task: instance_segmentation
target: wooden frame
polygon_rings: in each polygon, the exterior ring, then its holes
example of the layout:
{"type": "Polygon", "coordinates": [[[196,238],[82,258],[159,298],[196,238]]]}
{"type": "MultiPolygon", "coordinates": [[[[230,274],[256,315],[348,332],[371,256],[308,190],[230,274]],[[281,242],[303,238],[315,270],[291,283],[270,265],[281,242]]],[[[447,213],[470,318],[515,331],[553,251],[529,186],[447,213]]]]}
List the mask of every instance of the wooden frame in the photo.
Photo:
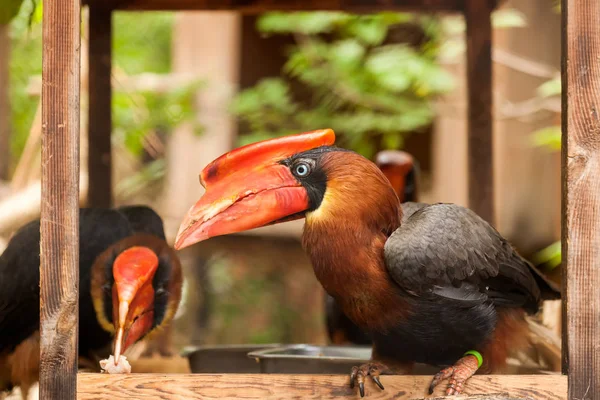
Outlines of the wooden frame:
{"type": "Polygon", "coordinates": [[[597,196],[600,185],[600,171],[597,164],[600,160],[600,110],[600,3],[596,0],[562,0],[563,51],[562,56],[562,160],[563,205],[562,214],[563,300],[563,372],[569,375],[569,399],[600,399],[600,290],[600,201],[597,196]]]}
{"type": "MultiPolygon", "coordinates": [[[[250,398],[287,398],[291,392],[304,397],[320,398],[357,397],[344,387],[348,378],[340,376],[242,375],[154,375],[104,376],[77,373],[78,295],[79,98],[80,0],[55,0],[45,5],[43,34],[42,153],[41,300],[40,305],[41,331],[40,396],[44,399],[75,399],[78,392],[80,398],[111,398],[120,393],[129,397],[160,398],[204,398],[203,394],[215,398],[235,397],[238,393],[250,398]]],[[[600,399],[600,256],[600,201],[596,194],[599,187],[600,139],[600,89],[600,3],[596,0],[563,0],[563,168],[563,232],[565,315],[564,357],[569,399],[600,399]]],[[[110,15],[113,10],[186,9],[225,9],[246,12],[327,9],[355,11],[375,11],[395,9],[463,12],[467,18],[467,60],[469,79],[469,203],[475,211],[493,223],[492,114],[491,12],[496,2],[490,0],[294,0],[87,0],[90,7],[90,187],[90,204],[107,205],[111,203],[110,178],[110,15]]],[[[499,393],[485,398],[527,397],[567,399],[566,376],[476,376],[472,382],[474,390],[499,393]]],[[[386,392],[380,392],[368,386],[369,398],[394,397],[400,398],[421,397],[427,377],[397,376],[385,378],[386,392]]]]}
{"type": "MultiPolygon", "coordinates": [[[[246,399],[338,399],[343,398],[356,399],[360,398],[356,389],[349,388],[347,376],[333,375],[290,375],[268,374],[249,375],[243,374],[181,374],[175,375],[153,374],[134,374],[127,376],[108,376],[96,374],[79,374],[78,381],[79,387],[78,396],[80,400],[123,398],[135,393],[137,397],[147,399],[223,399],[240,397],[246,399]]],[[[479,396],[471,398],[481,400],[512,400],[525,399],[548,400],[561,400],[566,398],[567,380],[565,376],[540,375],[504,376],[476,376],[469,381],[470,391],[489,394],[484,397],[479,396]]],[[[365,385],[365,399],[393,398],[398,400],[419,399],[427,398],[433,400],[442,394],[444,387],[439,387],[432,397],[425,393],[432,377],[426,376],[386,376],[381,379],[386,388],[383,392],[369,379],[365,385]]]]}
{"type": "Polygon", "coordinates": [[[75,399],[76,387],[78,336],[79,236],[79,177],[80,117],[80,6],[77,0],[63,0],[45,3],[43,21],[42,124],[41,224],[40,265],[40,366],[39,394],[41,399],[75,399]]]}

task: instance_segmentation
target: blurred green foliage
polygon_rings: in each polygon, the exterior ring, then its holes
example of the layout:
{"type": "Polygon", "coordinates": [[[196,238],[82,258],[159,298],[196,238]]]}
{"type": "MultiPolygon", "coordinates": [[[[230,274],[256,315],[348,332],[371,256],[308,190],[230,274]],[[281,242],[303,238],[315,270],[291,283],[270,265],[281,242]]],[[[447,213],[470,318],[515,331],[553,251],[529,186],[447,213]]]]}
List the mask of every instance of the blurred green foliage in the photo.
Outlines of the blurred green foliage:
{"type": "MultiPolygon", "coordinates": [[[[534,145],[548,149],[550,151],[560,151],[562,134],[560,125],[553,125],[545,127],[532,133],[532,140],[534,145]]],[[[557,241],[534,255],[534,262],[538,265],[544,265],[549,269],[553,269],[560,265],[562,260],[561,247],[561,241],[557,241]]],[[[560,76],[545,82],[538,88],[537,95],[542,98],[555,97],[560,97],[561,93],[561,81],[560,76]]]]}
{"type": "Polygon", "coordinates": [[[241,92],[234,102],[232,110],[251,129],[251,134],[241,136],[242,144],[317,128],[332,127],[339,135],[338,143],[371,158],[378,146],[386,148],[401,148],[406,134],[430,126],[434,115],[432,100],[436,95],[446,92],[454,87],[453,78],[436,63],[441,32],[436,18],[402,13],[382,13],[370,15],[356,15],[337,12],[309,12],[303,13],[267,13],[258,20],[257,27],[264,35],[291,34],[295,37],[295,45],[291,46],[281,76],[263,80],[253,87],[241,92]],[[425,38],[416,48],[406,44],[386,42],[393,28],[409,25],[422,32],[425,38]],[[309,101],[301,101],[292,94],[292,83],[299,83],[310,91],[309,101]]]}
{"type": "MultiPolygon", "coordinates": [[[[561,147],[561,127],[557,125],[552,125],[533,132],[532,136],[533,144],[540,147],[544,147],[552,151],[559,151],[561,147]]],[[[561,95],[561,81],[560,76],[547,81],[540,86],[537,91],[537,96],[541,98],[558,97],[561,95]]]]}
{"type": "MultiPolygon", "coordinates": [[[[534,145],[546,148],[552,151],[560,151],[561,147],[561,138],[562,134],[561,127],[557,125],[552,125],[533,132],[532,137],[534,145]]],[[[553,269],[560,265],[562,261],[561,241],[558,241],[543,249],[534,255],[534,262],[538,265],[545,265],[548,269],[553,269]]],[[[540,98],[561,97],[561,77],[556,77],[543,83],[537,90],[537,94],[540,98]]],[[[557,13],[561,13],[561,2],[558,0],[552,0],[553,11],[557,13]]]]}
{"type": "Polygon", "coordinates": [[[23,0],[2,0],[0,3],[0,24],[8,24],[18,13],[23,2],[23,0]]]}
{"type": "MultiPolygon", "coordinates": [[[[26,92],[30,77],[34,75],[41,75],[42,60],[41,31],[41,16],[35,12],[33,1],[25,1],[15,18],[11,22],[11,42],[10,75],[10,95],[12,110],[12,128],[11,145],[13,160],[17,160],[24,148],[35,113],[39,98],[29,96],[26,92]],[[32,20],[30,17],[33,13],[39,17],[32,20]]],[[[41,9],[41,1],[36,7],[41,9]]]]}
{"type": "MultiPolygon", "coordinates": [[[[168,133],[181,123],[195,120],[194,97],[200,82],[183,87],[179,87],[164,93],[132,93],[120,91],[118,80],[113,95],[113,140],[115,144],[124,146],[136,156],[142,154],[144,139],[147,134],[158,130],[168,133]]],[[[13,160],[18,160],[26,142],[39,100],[38,96],[30,96],[25,92],[30,79],[34,75],[41,75],[41,34],[42,1],[35,6],[32,1],[26,1],[11,23],[11,57],[10,64],[11,84],[10,93],[12,104],[12,148],[13,160]]],[[[171,72],[171,45],[174,14],[169,12],[137,13],[118,13],[113,14],[113,65],[115,69],[128,75],[133,75],[148,72],[165,74],[171,72]]],[[[158,163],[151,171],[164,164],[158,163]]]]}
{"type": "Polygon", "coordinates": [[[549,246],[534,254],[532,261],[537,265],[544,265],[550,270],[555,268],[561,264],[561,241],[557,241],[549,246]]]}
{"type": "MultiPolygon", "coordinates": [[[[389,12],[367,15],[358,15],[339,12],[311,12],[289,13],[274,12],[263,15],[257,22],[257,29],[265,35],[292,35],[296,43],[289,48],[281,76],[264,79],[254,86],[240,93],[233,103],[232,110],[249,129],[251,134],[240,136],[241,144],[318,128],[331,127],[338,133],[338,143],[371,158],[378,149],[388,148],[395,149],[402,148],[407,135],[429,127],[435,115],[434,102],[436,97],[453,89],[455,85],[454,78],[439,65],[439,58],[460,55],[464,50],[464,40],[452,40],[451,35],[464,31],[466,25],[461,17],[439,19],[433,16],[389,12]],[[308,99],[298,99],[298,86],[308,90],[308,99]],[[397,40],[407,39],[406,44],[397,40]]],[[[512,9],[503,9],[494,13],[492,22],[496,28],[518,27],[525,24],[524,15],[512,9]]]]}

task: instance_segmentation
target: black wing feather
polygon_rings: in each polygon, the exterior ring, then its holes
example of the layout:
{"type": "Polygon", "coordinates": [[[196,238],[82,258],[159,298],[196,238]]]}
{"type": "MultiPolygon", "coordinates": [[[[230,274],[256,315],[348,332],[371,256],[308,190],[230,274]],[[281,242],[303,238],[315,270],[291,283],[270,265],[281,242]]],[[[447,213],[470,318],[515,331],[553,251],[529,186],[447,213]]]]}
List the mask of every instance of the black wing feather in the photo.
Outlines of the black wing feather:
{"type": "Polygon", "coordinates": [[[532,312],[536,312],[540,301],[540,290],[531,271],[533,267],[515,251],[509,243],[490,225],[469,209],[452,204],[416,205],[403,206],[403,210],[407,210],[402,226],[395,231],[386,242],[384,253],[387,268],[397,284],[409,293],[420,296],[435,295],[468,303],[481,302],[489,299],[496,305],[510,307],[523,307],[532,312]]]}
{"type": "Polygon", "coordinates": [[[165,236],[163,220],[152,208],[142,205],[132,205],[130,206],[124,206],[117,209],[120,212],[126,217],[134,231],[138,233],[144,233],[154,235],[166,241],[166,236],[165,236]]]}

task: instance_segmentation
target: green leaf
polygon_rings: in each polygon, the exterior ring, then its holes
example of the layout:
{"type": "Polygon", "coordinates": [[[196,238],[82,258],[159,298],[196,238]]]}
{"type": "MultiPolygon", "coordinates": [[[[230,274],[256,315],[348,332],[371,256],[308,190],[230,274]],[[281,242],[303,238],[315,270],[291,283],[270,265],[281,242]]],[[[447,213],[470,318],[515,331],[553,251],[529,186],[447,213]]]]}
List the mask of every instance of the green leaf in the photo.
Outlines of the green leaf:
{"type": "Polygon", "coordinates": [[[556,96],[561,94],[561,78],[557,77],[546,82],[539,86],[537,90],[538,95],[542,97],[547,97],[556,96]]]}
{"type": "Polygon", "coordinates": [[[561,128],[558,126],[551,126],[536,131],[532,133],[531,140],[532,145],[536,147],[544,147],[548,149],[553,151],[557,151],[561,149],[561,128]]]}
{"type": "Polygon", "coordinates": [[[175,15],[171,12],[130,12],[124,13],[118,12],[113,15],[114,32],[113,37],[114,63],[128,74],[138,74],[146,72],[167,73],[171,70],[171,56],[172,28],[175,15]],[[140,27],[140,29],[132,29],[132,27],[140,27]]]}
{"type": "Polygon", "coordinates": [[[386,36],[388,31],[388,24],[381,19],[368,18],[358,18],[348,25],[347,30],[347,34],[361,41],[367,45],[378,45],[382,43],[386,36]]]}
{"type": "Polygon", "coordinates": [[[541,250],[533,255],[533,260],[534,264],[538,265],[547,264],[549,269],[553,269],[560,265],[562,260],[561,253],[561,241],[558,241],[541,250]]]}
{"type": "Polygon", "coordinates": [[[416,93],[421,97],[426,97],[433,94],[445,93],[449,92],[455,88],[455,84],[454,77],[447,71],[437,65],[432,64],[422,69],[422,74],[416,87],[416,93]]]}
{"type": "Polygon", "coordinates": [[[21,7],[23,0],[2,0],[2,4],[0,6],[0,24],[4,25],[10,23],[12,19],[16,17],[21,7]]]}
{"type": "Polygon", "coordinates": [[[43,1],[39,0],[34,11],[33,10],[32,19],[32,23],[36,23],[37,24],[42,22],[43,18],[43,1]]]}
{"type": "Polygon", "coordinates": [[[415,65],[414,52],[409,48],[402,46],[398,46],[393,48],[383,49],[372,54],[367,61],[365,66],[368,71],[373,74],[378,83],[387,89],[398,92],[406,90],[411,85],[412,77],[411,70],[419,68],[415,65]]]}
{"type": "Polygon", "coordinates": [[[294,13],[278,12],[272,12],[265,14],[258,19],[257,24],[259,31],[266,33],[292,33],[315,34],[331,32],[338,25],[352,18],[349,14],[338,12],[330,12],[325,11],[321,12],[298,12],[294,13]]]}
{"type": "Polygon", "coordinates": [[[355,66],[359,64],[362,60],[365,53],[364,47],[356,40],[349,39],[347,40],[339,41],[333,44],[330,55],[331,59],[335,60],[335,62],[341,65],[348,66],[355,66]]]}

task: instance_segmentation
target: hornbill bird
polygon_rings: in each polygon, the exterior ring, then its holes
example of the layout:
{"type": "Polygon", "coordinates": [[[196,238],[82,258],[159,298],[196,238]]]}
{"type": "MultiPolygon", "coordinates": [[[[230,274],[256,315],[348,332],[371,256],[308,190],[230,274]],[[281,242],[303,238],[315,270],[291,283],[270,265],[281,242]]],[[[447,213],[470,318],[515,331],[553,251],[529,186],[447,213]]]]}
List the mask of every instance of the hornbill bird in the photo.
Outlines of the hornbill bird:
{"type": "MultiPolygon", "coordinates": [[[[79,234],[79,363],[99,370],[99,359],[110,354],[112,347],[116,364],[123,352],[135,342],[147,338],[163,326],[170,323],[180,302],[182,278],[180,262],[175,252],[165,242],[161,219],[151,208],[137,205],[122,212],[118,210],[90,208],[80,209],[79,234]]],[[[25,225],[16,232],[0,258],[0,393],[19,385],[25,399],[31,385],[38,381],[40,344],[39,325],[40,289],[40,221],[36,220],[25,225]]]]}
{"type": "MultiPolygon", "coordinates": [[[[393,150],[385,150],[376,154],[375,163],[384,174],[389,181],[396,193],[401,203],[416,201],[418,167],[413,158],[409,153],[403,151],[393,150]]],[[[351,321],[343,312],[341,308],[334,298],[327,294],[325,296],[325,309],[327,333],[332,344],[339,345],[351,344],[360,345],[368,345],[373,343],[368,334],[351,321]]]]}
{"type": "Polygon", "coordinates": [[[557,298],[555,290],[495,229],[469,209],[451,204],[400,203],[391,185],[375,164],[354,152],[334,147],[335,136],[333,130],[325,129],[256,143],[231,151],[213,161],[201,172],[200,181],[207,191],[190,209],[181,224],[175,245],[178,250],[208,238],[305,217],[302,243],[311,261],[316,276],[325,289],[341,306],[344,312],[354,323],[368,332],[373,341],[373,356],[369,363],[354,367],[351,372],[351,386],[358,382],[362,397],[365,377],[370,376],[382,390],[379,374],[408,372],[414,363],[437,365],[443,368],[431,381],[430,392],[443,380],[450,379],[446,391],[449,395],[462,392],[465,383],[476,371],[485,372],[499,371],[505,365],[508,352],[527,345],[525,314],[538,312],[543,292],[557,298]]]}

